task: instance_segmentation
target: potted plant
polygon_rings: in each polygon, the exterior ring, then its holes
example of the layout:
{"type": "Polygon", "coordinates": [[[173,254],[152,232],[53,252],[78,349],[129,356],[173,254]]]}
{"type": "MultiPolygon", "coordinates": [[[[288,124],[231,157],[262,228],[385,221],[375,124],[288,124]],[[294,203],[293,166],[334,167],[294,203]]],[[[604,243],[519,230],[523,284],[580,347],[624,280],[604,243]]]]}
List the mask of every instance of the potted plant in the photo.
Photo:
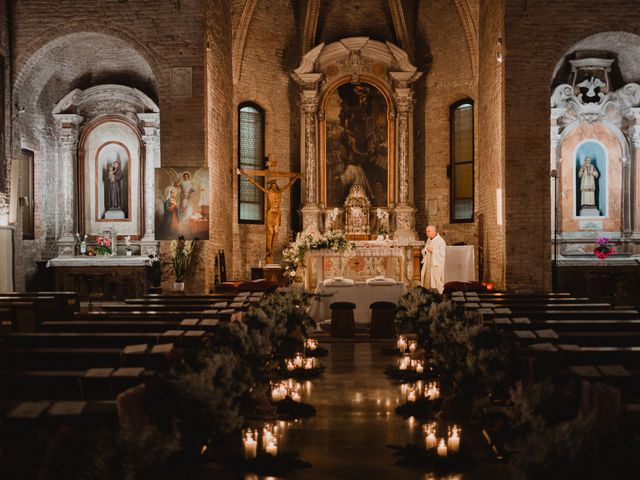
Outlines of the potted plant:
{"type": "Polygon", "coordinates": [[[597,246],[593,251],[596,257],[602,260],[606,259],[609,256],[615,253],[615,248],[609,245],[608,243],[610,239],[606,237],[600,237],[596,239],[597,246]]]}
{"type": "Polygon", "coordinates": [[[196,268],[200,259],[199,242],[197,238],[193,240],[185,240],[184,236],[180,236],[177,240],[173,240],[171,244],[170,267],[175,278],[174,287],[174,291],[184,291],[184,280],[186,275],[192,272],[193,269],[196,268]]]}

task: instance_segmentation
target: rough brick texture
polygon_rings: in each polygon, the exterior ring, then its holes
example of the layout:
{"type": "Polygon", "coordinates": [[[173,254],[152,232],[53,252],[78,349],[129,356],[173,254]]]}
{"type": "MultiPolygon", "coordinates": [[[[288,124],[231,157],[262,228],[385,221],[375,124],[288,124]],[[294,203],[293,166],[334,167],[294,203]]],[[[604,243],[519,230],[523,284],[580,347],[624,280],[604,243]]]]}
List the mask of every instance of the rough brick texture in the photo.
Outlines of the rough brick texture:
{"type": "Polygon", "coordinates": [[[230,94],[233,90],[231,62],[232,43],[231,2],[227,0],[206,0],[206,104],[207,157],[209,167],[211,199],[210,216],[210,240],[206,259],[207,267],[207,281],[211,281],[214,256],[218,249],[223,249],[225,253],[227,269],[233,272],[233,240],[232,236],[233,214],[233,185],[235,178],[235,170],[233,166],[233,100],[230,94]]]}

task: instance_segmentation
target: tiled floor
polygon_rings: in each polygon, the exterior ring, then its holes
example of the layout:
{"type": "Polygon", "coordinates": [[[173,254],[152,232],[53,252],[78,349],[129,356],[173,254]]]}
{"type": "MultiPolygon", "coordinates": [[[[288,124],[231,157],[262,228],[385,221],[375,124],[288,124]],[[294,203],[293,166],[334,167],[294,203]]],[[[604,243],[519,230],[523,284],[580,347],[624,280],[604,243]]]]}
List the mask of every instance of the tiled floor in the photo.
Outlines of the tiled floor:
{"type": "MultiPolygon", "coordinates": [[[[388,444],[404,445],[409,442],[423,442],[420,424],[402,419],[393,412],[399,397],[399,388],[389,382],[383,374],[384,368],[393,361],[393,357],[385,356],[381,351],[392,344],[342,342],[322,345],[329,349],[329,355],[321,360],[327,368],[323,377],[312,382],[310,393],[304,400],[314,405],[318,415],[289,426],[281,442],[281,449],[299,453],[300,458],[311,463],[312,468],[295,470],[286,475],[285,480],[381,479],[398,480],[435,480],[439,478],[453,480],[498,479],[507,478],[506,468],[485,459],[485,446],[480,439],[478,432],[465,432],[478,437],[473,443],[473,456],[478,459],[473,471],[460,475],[438,477],[424,469],[395,465],[391,449],[387,448],[388,444]]],[[[247,475],[243,480],[258,480],[257,476],[247,475]]]]}

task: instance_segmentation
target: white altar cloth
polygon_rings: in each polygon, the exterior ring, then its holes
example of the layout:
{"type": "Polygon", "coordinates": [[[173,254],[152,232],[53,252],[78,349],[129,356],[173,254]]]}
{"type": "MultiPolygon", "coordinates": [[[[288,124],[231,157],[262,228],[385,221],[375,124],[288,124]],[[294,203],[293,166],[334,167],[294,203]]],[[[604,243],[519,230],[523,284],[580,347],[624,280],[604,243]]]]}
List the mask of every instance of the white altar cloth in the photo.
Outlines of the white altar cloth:
{"type": "Polygon", "coordinates": [[[151,259],[146,256],[77,256],[73,257],[67,256],[60,256],[47,261],[47,267],[95,267],[128,266],[147,266],[151,265],[151,259]]]}
{"type": "Polygon", "coordinates": [[[351,302],[357,305],[354,312],[355,322],[359,324],[369,324],[371,315],[370,304],[379,301],[386,301],[398,304],[401,297],[406,291],[406,287],[403,282],[398,282],[392,285],[382,285],[368,284],[365,282],[355,282],[353,286],[326,286],[319,284],[314,293],[322,295],[329,295],[314,299],[311,308],[311,317],[317,322],[321,322],[331,318],[330,304],[337,302],[351,302]]]}
{"type": "Polygon", "coordinates": [[[468,246],[447,246],[445,252],[445,282],[456,281],[464,282],[476,280],[474,258],[474,245],[468,246]]]}

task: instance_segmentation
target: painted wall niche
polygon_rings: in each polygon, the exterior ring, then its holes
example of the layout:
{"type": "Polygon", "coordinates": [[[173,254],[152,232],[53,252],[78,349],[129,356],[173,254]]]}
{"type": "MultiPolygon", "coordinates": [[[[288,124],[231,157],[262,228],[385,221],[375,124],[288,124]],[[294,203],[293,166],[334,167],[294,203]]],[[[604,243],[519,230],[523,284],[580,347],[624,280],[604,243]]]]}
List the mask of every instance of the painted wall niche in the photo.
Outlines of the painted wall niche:
{"type": "Polygon", "coordinates": [[[80,169],[81,179],[80,211],[84,220],[85,232],[90,235],[98,235],[106,229],[112,229],[119,235],[142,235],[142,183],[143,175],[141,157],[143,151],[138,130],[126,119],[113,116],[99,120],[88,126],[82,142],[81,163],[80,169]]]}

